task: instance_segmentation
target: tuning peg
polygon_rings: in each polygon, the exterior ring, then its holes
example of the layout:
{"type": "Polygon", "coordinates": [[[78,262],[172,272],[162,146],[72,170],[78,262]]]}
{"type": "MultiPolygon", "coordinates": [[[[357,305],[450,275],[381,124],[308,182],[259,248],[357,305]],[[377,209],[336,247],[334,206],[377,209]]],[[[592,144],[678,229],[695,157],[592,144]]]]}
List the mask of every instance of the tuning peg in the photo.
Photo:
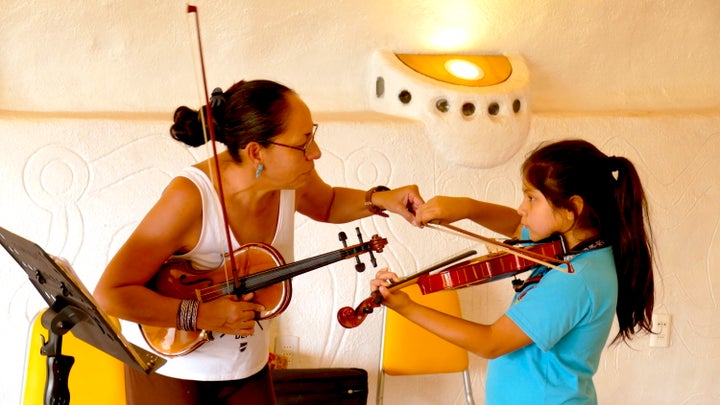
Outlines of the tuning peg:
{"type": "MultiPolygon", "coordinates": [[[[366,268],[365,264],[361,262],[358,256],[355,256],[356,263],[355,268],[357,272],[363,272],[366,268]]],[[[344,232],[340,231],[338,235],[339,240],[342,242],[344,248],[347,248],[347,236],[344,232]]],[[[355,229],[359,232],[359,227],[355,229]]],[[[362,244],[362,239],[361,242],[362,244]]]]}
{"type": "MultiPolygon", "coordinates": [[[[371,263],[373,267],[377,267],[377,261],[371,249],[368,252],[370,256],[371,263]]],[[[363,243],[363,240],[361,232],[359,227],[356,227],[356,233],[360,243],[363,243]]],[[[363,270],[358,270],[360,273],[360,271],[364,271],[364,264],[363,266],[363,270]]]]}

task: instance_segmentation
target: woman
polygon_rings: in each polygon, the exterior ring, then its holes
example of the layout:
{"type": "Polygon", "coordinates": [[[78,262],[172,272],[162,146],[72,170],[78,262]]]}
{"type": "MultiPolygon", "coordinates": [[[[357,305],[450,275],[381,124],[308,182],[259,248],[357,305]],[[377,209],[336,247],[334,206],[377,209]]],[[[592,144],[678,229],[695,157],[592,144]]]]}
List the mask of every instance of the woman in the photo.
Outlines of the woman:
{"type": "MultiPolygon", "coordinates": [[[[211,101],[216,140],[228,146],[217,158],[220,174],[219,182],[213,182],[215,162],[212,158],[188,168],[170,182],[160,198],[108,265],[97,286],[94,294],[100,304],[110,315],[144,325],[191,330],[200,329],[212,332],[214,339],[186,355],[172,358],[154,374],[146,375],[129,368],[125,369],[128,404],[155,403],[159,397],[163,402],[180,404],[221,403],[275,403],[268,367],[268,345],[261,321],[256,321],[257,314],[265,309],[254,301],[252,292],[239,298],[232,295],[205,302],[164,296],[146,286],[170,257],[189,260],[195,269],[214,269],[223,265],[223,254],[229,253],[217,183],[222,186],[233,250],[250,242],[264,243],[277,249],[288,263],[293,261],[294,213],[298,212],[319,222],[342,223],[390,210],[414,222],[413,212],[423,202],[415,185],[392,190],[380,186],[367,191],[328,186],[319,176],[313,164],[322,154],[314,138],[317,127],[307,106],[292,90],[276,82],[257,80],[237,83],[224,93],[217,89],[211,101]]],[[[198,113],[186,107],[176,109],[171,133],[174,138],[193,147],[206,143],[198,113]]],[[[131,338],[132,328],[125,328],[124,333],[138,345],[143,339],[131,338]]]]}
{"type": "Polygon", "coordinates": [[[578,139],[553,143],[537,149],[527,158],[522,167],[524,199],[517,210],[507,207],[463,197],[436,196],[416,211],[416,222],[421,226],[437,219],[448,223],[467,218],[493,231],[515,238],[537,241],[556,235],[562,236],[569,250],[565,260],[570,260],[574,273],[539,267],[519,286],[509,309],[494,323],[485,325],[450,316],[415,303],[404,292],[388,290],[386,282],[399,280],[394,273],[381,270],[371,282],[372,289],[380,291],[384,298],[383,303],[403,316],[443,338],[480,356],[490,359],[486,382],[486,404],[585,404],[598,402],[592,380],[616,314],[620,329],[614,341],[630,339],[639,330],[650,331],[654,299],[651,242],[644,192],[633,164],[625,158],[605,155],[590,143],[578,139]]]}

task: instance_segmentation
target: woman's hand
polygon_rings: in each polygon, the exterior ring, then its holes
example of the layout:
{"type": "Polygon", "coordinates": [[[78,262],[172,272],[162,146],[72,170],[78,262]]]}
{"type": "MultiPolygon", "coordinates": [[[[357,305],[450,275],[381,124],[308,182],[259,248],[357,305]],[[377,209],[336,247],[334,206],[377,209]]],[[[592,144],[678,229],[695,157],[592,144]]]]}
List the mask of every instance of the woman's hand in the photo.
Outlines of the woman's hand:
{"type": "Polygon", "coordinates": [[[205,330],[239,336],[253,335],[258,313],[266,310],[262,305],[251,302],[255,294],[251,293],[242,296],[241,298],[232,295],[223,297],[210,301],[201,303],[198,310],[197,328],[205,330]]]}
{"type": "Polygon", "coordinates": [[[408,185],[402,187],[386,191],[382,191],[374,193],[371,198],[373,204],[401,216],[414,225],[415,223],[415,211],[424,204],[424,200],[420,195],[417,185],[408,185]]]}

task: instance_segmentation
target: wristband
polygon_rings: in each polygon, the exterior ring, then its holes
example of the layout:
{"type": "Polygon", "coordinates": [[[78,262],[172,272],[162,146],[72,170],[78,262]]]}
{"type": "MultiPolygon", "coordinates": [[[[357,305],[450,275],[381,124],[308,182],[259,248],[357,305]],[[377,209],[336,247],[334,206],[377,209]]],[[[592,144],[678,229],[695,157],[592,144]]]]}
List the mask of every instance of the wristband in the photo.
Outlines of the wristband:
{"type": "Polygon", "coordinates": [[[389,191],[390,189],[385,186],[377,186],[370,189],[366,192],[364,205],[372,214],[377,215],[384,217],[388,217],[388,214],[384,213],[385,209],[380,208],[372,203],[372,197],[375,192],[389,191]]]}

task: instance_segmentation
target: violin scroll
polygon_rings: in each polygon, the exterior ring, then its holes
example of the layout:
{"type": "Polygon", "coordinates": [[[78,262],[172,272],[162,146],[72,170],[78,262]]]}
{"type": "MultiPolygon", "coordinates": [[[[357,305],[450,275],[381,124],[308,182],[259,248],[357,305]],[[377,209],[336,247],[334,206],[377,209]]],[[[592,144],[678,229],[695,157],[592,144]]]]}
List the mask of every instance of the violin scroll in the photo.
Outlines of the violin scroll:
{"type": "MultiPolygon", "coordinates": [[[[373,309],[379,307],[383,301],[383,297],[379,291],[373,291],[369,297],[360,303],[356,309],[348,306],[340,309],[337,314],[338,321],[344,328],[353,328],[359,326],[369,314],[373,312],[373,309]]],[[[444,267],[463,259],[476,254],[476,250],[469,250],[453,256],[428,267],[415,274],[398,281],[389,286],[390,290],[400,289],[417,282],[417,279],[433,271],[444,267]]],[[[376,236],[373,236],[373,246],[377,249],[379,246],[381,252],[383,246],[388,242],[383,242],[383,239],[376,236]]]]}
{"type": "Polygon", "coordinates": [[[372,295],[361,302],[356,309],[347,306],[340,309],[337,314],[337,319],[341,326],[350,329],[359,326],[364,321],[368,314],[373,313],[373,310],[381,305],[383,297],[379,293],[375,292],[372,295]]]}

